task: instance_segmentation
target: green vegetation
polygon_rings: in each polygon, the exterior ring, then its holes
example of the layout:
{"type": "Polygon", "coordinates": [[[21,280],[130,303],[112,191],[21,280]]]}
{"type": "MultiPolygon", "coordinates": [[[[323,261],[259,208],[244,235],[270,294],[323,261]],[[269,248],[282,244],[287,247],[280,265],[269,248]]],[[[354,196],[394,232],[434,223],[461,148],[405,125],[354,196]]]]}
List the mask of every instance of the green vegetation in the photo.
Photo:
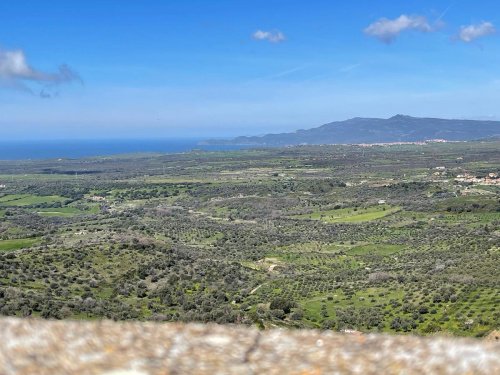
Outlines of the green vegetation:
{"type": "Polygon", "coordinates": [[[59,202],[63,202],[67,199],[59,196],[39,196],[27,194],[21,194],[19,195],[7,195],[0,198],[0,205],[5,206],[30,206],[44,204],[59,202]]]}
{"type": "Polygon", "coordinates": [[[39,241],[36,239],[28,238],[30,239],[20,239],[4,240],[0,240],[0,251],[4,251],[15,250],[24,248],[28,248],[32,246],[39,241]]]}
{"type": "Polygon", "coordinates": [[[454,178],[462,173],[483,176],[500,171],[500,142],[490,142],[360,147],[356,146],[315,146],[223,152],[196,152],[173,155],[137,155],[77,160],[0,162],[0,178],[6,183],[0,194],[0,314],[51,318],[225,322],[271,327],[305,327],[336,330],[353,329],[370,332],[433,334],[439,332],[467,336],[481,336],[500,326],[500,277],[497,269],[500,262],[500,185],[458,181],[454,178]]]}
{"type": "Polygon", "coordinates": [[[39,215],[44,216],[53,216],[70,217],[78,214],[82,214],[86,212],[82,211],[75,207],[62,207],[60,208],[45,208],[39,209],[36,211],[39,215]]]}
{"type": "Polygon", "coordinates": [[[368,255],[372,254],[386,256],[395,253],[404,249],[404,246],[400,245],[388,244],[369,244],[367,245],[355,246],[347,251],[347,254],[352,255],[368,255]]]}
{"type": "Polygon", "coordinates": [[[351,223],[371,221],[382,218],[399,210],[399,207],[391,207],[385,204],[380,206],[367,207],[360,209],[356,207],[351,208],[337,209],[326,211],[317,211],[310,214],[305,214],[293,216],[294,218],[303,219],[320,220],[327,223],[351,223]]]}

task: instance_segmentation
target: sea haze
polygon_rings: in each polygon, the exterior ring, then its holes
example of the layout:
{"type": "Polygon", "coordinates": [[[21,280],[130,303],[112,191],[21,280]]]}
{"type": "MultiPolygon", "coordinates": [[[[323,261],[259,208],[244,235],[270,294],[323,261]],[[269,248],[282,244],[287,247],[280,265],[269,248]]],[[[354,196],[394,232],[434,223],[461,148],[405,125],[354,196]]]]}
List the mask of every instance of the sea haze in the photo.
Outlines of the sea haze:
{"type": "Polygon", "coordinates": [[[190,151],[194,149],[213,150],[232,150],[244,148],[242,146],[228,145],[199,145],[200,139],[178,139],[128,140],[60,140],[20,141],[16,140],[8,141],[0,141],[0,160],[39,159],[66,158],[74,158],[111,155],[133,153],[177,153],[190,151]]]}

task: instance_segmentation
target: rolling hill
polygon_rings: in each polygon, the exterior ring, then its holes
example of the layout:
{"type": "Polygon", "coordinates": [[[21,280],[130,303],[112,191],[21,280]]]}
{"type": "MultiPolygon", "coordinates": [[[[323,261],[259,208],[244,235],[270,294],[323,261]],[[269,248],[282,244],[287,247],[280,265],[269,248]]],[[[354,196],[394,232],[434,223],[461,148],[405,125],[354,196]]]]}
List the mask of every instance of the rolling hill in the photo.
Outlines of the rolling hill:
{"type": "Polygon", "coordinates": [[[262,136],[242,136],[229,140],[208,140],[205,144],[251,145],[262,146],[281,146],[305,144],[346,144],[369,143],[412,142],[439,139],[451,141],[464,141],[495,137],[500,135],[500,121],[459,120],[432,118],[420,118],[403,115],[397,115],[387,119],[373,118],[353,118],[348,120],[328,123],[318,127],[305,130],[299,130],[290,133],[270,134],[262,136]]]}

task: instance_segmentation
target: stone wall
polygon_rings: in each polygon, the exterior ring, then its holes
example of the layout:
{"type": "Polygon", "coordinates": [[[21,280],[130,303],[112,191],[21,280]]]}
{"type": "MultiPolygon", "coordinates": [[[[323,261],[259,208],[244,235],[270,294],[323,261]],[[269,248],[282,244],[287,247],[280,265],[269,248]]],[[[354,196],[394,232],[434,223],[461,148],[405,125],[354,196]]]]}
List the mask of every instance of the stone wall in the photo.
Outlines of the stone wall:
{"type": "Polygon", "coordinates": [[[306,330],[278,330],[260,331],[246,327],[190,324],[186,325],[176,324],[93,322],[48,321],[29,319],[0,318],[0,375],[23,374],[51,375],[64,374],[148,375],[185,374],[345,374],[500,374],[500,345],[496,340],[488,341],[458,339],[439,337],[424,338],[409,336],[361,335],[330,333],[306,330]]]}

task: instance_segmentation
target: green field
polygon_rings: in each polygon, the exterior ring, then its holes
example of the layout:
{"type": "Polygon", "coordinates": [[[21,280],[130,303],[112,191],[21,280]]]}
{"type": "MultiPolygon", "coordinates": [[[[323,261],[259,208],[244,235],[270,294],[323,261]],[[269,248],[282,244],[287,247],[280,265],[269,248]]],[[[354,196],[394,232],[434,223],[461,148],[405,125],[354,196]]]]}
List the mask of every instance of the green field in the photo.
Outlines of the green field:
{"type": "Polygon", "coordinates": [[[40,196],[25,194],[19,195],[7,195],[0,198],[0,206],[29,206],[48,203],[63,202],[67,200],[66,198],[59,196],[52,195],[50,196],[40,196]]]}
{"type": "Polygon", "coordinates": [[[36,211],[39,215],[49,217],[72,217],[76,215],[87,214],[97,213],[98,211],[97,206],[93,205],[89,210],[81,210],[75,207],[70,206],[59,208],[51,208],[37,209],[36,211]]]}
{"type": "Polygon", "coordinates": [[[348,255],[367,255],[373,254],[385,256],[393,254],[398,252],[404,249],[404,246],[399,245],[383,244],[370,244],[364,245],[354,247],[346,251],[348,255]]]}
{"type": "Polygon", "coordinates": [[[18,239],[4,240],[0,240],[0,251],[4,251],[15,250],[24,248],[28,248],[32,246],[38,242],[40,240],[36,239],[29,238],[27,239],[18,239]]]}

